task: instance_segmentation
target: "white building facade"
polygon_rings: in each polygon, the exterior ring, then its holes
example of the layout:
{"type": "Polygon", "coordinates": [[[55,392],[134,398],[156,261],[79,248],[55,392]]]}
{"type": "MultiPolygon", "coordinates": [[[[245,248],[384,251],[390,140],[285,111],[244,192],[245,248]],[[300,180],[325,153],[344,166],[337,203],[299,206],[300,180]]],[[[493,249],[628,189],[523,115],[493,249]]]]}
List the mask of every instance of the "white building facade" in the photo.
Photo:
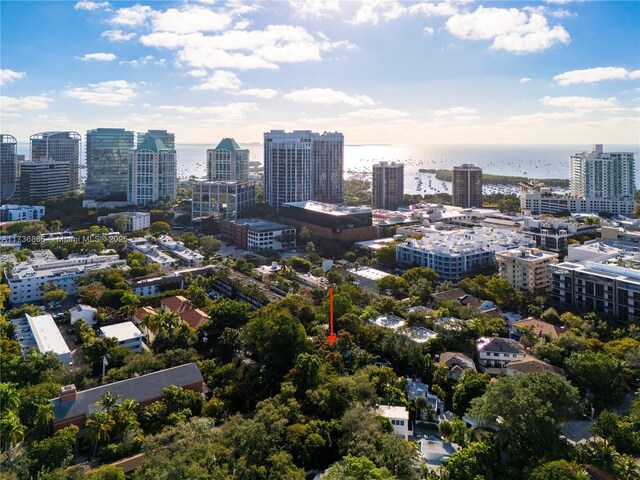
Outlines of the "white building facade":
{"type": "Polygon", "coordinates": [[[177,191],[177,158],[176,151],[166,147],[160,139],[150,139],[144,141],[137,150],[129,152],[128,191],[128,203],[136,205],[146,205],[164,199],[174,199],[177,191]]]}
{"type": "Polygon", "coordinates": [[[35,348],[42,353],[46,353],[50,352],[54,353],[63,364],[70,367],[71,359],[71,353],[52,316],[47,314],[36,316],[25,314],[25,318],[12,320],[15,328],[15,338],[21,344],[23,353],[27,353],[30,349],[35,348]]]}
{"type": "Polygon", "coordinates": [[[118,255],[72,254],[66,259],[58,260],[50,250],[39,250],[31,252],[31,259],[16,264],[11,271],[4,271],[10,290],[9,301],[14,304],[39,301],[44,297],[44,284],[53,283],[59,288],[72,295],[78,292],[76,280],[92,271],[101,269],[126,266],[126,260],[120,260],[118,255]]]}
{"type": "Polygon", "coordinates": [[[39,206],[17,205],[11,204],[7,204],[0,206],[0,221],[32,221],[41,219],[45,214],[45,206],[39,206]]]}

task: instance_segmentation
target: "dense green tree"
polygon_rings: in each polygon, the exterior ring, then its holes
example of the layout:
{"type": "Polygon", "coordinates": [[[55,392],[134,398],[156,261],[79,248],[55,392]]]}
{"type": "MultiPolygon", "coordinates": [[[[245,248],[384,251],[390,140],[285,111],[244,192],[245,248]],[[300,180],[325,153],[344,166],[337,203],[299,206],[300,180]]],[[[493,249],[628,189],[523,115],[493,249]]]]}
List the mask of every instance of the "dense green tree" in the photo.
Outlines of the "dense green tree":
{"type": "Polygon", "coordinates": [[[408,295],[409,291],[409,284],[404,278],[391,275],[389,275],[382,278],[376,282],[379,291],[383,293],[387,293],[398,299],[404,298],[408,295]]]}
{"type": "Polygon", "coordinates": [[[204,256],[208,257],[216,253],[220,249],[221,245],[221,241],[210,236],[207,236],[200,238],[200,249],[204,256]]]}
{"type": "Polygon", "coordinates": [[[563,460],[556,460],[544,464],[534,469],[529,478],[532,480],[589,480],[590,476],[584,470],[580,465],[563,460]]]}
{"type": "Polygon", "coordinates": [[[595,405],[603,406],[617,403],[628,390],[631,373],[623,361],[618,360],[604,354],[595,352],[584,352],[580,353],[573,353],[566,362],[566,366],[570,379],[590,392],[593,396],[595,405]]]}
{"type": "Polygon", "coordinates": [[[356,457],[348,455],[344,457],[342,463],[336,463],[325,472],[322,478],[328,480],[396,480],[397,477],[393,476],[386,468],[378,468],[372,461],[365,457],[356,457]]]}
{"type": "Polygon", "coordinates": [[[171,231],[171,227],[168,223],[161,221],[156,221],[151,224],[150,229],[151,233],[155,235],[162,234],[167,234],[171,231]]]}
{"type": "Polygon", "coordinates": [[[462,375],[453,391],[453,412],[461,416],[465,414],[473,399],[479,397],[484,394],[489,383],[489,378],[486,374],[477,373],[470,369],[467,369],[462,375]]]}
{"type": "Polygon", "coordinates": [[[496,464],[497,457],[496,453],[488,443],[482,442],[473,442],[461,450],[454,453],[444,464],[444,478],[448,480],[473,480],[484,479],[488,480],[494,478],[493,471],[496,464]]]}
{"type": "Polygon", "coordinates": [[[91,470],[84,475],[83,480],[125,480],[125,474],[123,470],[119,467],[111,465],[104,465],[92,470],[91,470]]]}
{"type": "Polygon", "coordinates": [[[29,456],[31,460],[32,464],[30,468],[34,475],[43,470],[52,470],[69,465],[73,456],[73,451],[76,441],[76,436],[79,429],[74,424],[58,431],[50,438],[34,442],[29,452],[29,456]]]}
{"type": "Polygon", "coordinates": [[[473,400],[467,415],[485,426],[497,425],[500,447],[508,454],[512,471],[518,472],[542,457],[553,453],[557,455],[561,448],[562,444],[559,438],[559,426],[570,410],[577,405],[578,395],[577,389],[557,375],[549,373],[541,374],[533,374],[501,378],[489,384],[484,395],[473,400]]]}

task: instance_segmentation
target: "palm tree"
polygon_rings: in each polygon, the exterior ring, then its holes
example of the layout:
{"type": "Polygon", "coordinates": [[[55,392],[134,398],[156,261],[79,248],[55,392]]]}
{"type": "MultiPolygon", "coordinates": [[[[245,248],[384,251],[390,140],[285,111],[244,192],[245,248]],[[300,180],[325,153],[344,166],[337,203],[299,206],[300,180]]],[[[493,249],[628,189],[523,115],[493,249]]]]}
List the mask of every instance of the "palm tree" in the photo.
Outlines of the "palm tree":
{"type": "Polygon", "coordinates": [[[111,416],[108,412],[101,410],[96,410],[87,421],[85,426],[87,439],[94,441],[94,448],[92,458],[94,458],[97,450],[98,443],[104,440],[108,440],[111,432],[115,425],[115,423],[111,416]]]}
{"type": "Polygon", "coordinates": [[[156,333],[171,331],[178,327],[182,321],[178,314],[172,311],[170,312],[159,312],[155,314],[144,316],[141,320],[141,324],[150,331],[156,333]]]}
{"type": "Polygon", "coordinates": [[[55,418],[55,415],[53,411],[54,405],[50,403],[46,403],[38,405],[37,410],[35,416],[34,425],[39,429],[44,432],[48,434],[50,431],[52,423],[55,418]]]}
{"type": "Polygon", "coordinates": [[[0,383],[0,412],[4,413],[4,412],[8,410],[13,411],[18,409],[20,405],[20,399],[16,387],[17,385],[14,383],[0,383]]]}
{"type": "Polygon", "coordinates": [[[616,464],[616,469],[622,480],[631,480],[634,478],[640,478],[640,468],[632,456],[628,455],[618,455],[615,462],[616,464]]]}
{"type": "Polygon", "coordinates": [[[100,395],[97,405],[101,406],[103,410],[111,414],[113,410],[117,404],[121,397],[120,395],[113,395],[110,390],[100,395]]]}
{"type": "Polygon", "coordinates": [[[0,439],[2,450],[8,450],[23,440],[26,428],[20,422],[19,418],[14,411],[9,410],[8,412],[4,412],[0,421],[0,439]]]}

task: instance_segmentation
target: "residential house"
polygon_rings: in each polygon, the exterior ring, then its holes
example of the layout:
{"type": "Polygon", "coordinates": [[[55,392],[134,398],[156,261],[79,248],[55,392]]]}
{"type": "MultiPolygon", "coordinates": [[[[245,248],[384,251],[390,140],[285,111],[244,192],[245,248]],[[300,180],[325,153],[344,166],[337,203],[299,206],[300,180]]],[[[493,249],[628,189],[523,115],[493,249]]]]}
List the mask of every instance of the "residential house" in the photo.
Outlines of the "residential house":
{"type": "Polygon", "coordinates": [[[566,327],[554,325],[544,321],[530,317],[515,322],[511,325],[510,332],[510,338],[519,341],[524,329],[531,329],[536,337],[547,337],[550,339],[554,339],[565,333],[566,333],[566,327]]]}
{"type": "Polygon", "coordinates": [[[376,414],[382,417],[387,418],[391,421],[393,428],[393,433],[402,436],[406,441],[408,438],[411,433],[409,422],[409,410],[405,407],[399,406],[379,405],[376,414]]]}
{"type": "Polygon", "coordinates": [[[199,309],[189,300],[182,295],[165,298],[160,301],[160,307],[162,312],[174,312],[186,323],[194,329],[209,321],[210,317],[206,313],[199,309]]]}
{"type": "Polygon", "coordinates": [[[506,338],[494,337],[482,337],[477,340],[477,351],[479,368],[483,372],[492,375],[499,375],[504,374],[506,365],[515,360],[524,358],[525,354],[523,346],[515,340],[506,338]]]}
{"type": "Polygon", "coordinates": [[[528,374],[533,373],[552,373],[566,379],[566,374],[563,369],[554,366],[531,356],[525,356],[525,357],[508,363],[505,368],[506,375],[511,376],[528,374]]]}
{"type": "Polygon", "coordinates": [[[476,367],[472,358],[460,352],[445,352],[441,354],[437,363],[438,366],[447,366],[449,369],[449,378],[457,382],[460,378],[464,370],[470,369],[476,372],[476,367]]]}
{"type": "Polygon", "coordinates": [[[145,334],[149,342],[152,342],[155,338],[157,332],[153,331],[142,325],[143,318],[149,315],[154,315],[158,312],[149,306],[141,306],[143,307],[138,307],[132,316],[131,319],[134,324],[139,327],[141,331],[145,334]]]}
{"type": "Polygon", "coordinates": [[[97,309],[93,307],[83,304],[79,304],[69,310],[70,316],[70,321],[73,326],[78,320],[84,320],[89,326],[93,326],[95,323],[95,317],[97,314],[97,309]]]}
{"type": "MultiPolygon", "coordinates": [[[[410,402],[414,402],[418,398],[424,398],[432,408],[436,417],[444,413],[444,402],[436,395],[429,392],[428,385],[425,384],[416,379],[409,378],[406,385],[407,397],[410,402]]],[[[416,412],[417,419],[422,420],[428,420],[429,415],[427,409],[422,409],[418,412],[416,412]]]]}
{"type": "Polygon", "coordinates": [[[78,392],[74,384],[61,387],[60,396],[49,401],[54,407],[53,432],[57,431],[72,424],[83,427],[87,419],[98,407],[97,403],[101,395],[108,392],[123,399],[130,399],[135,401],[142,407],[159,400],[163,399],[163,389],[172,385],[202,393],[206,390],[204,380],[195,362],[166,369],[78,392]]]}
{"type": "Polygon", "coordinates": [[[476,308],[489,317],[502,318],[503,315],[501,310],[492,301],[478,299],[472,295],[468,294],[463,290],[459,288],[455,288],[444,292],[439,292],[432,295],[436,302],[451,301],[456,301],[461,305],[476,308]]]}
{"type": "Polygon", "coordinates": [[[120,347],[129,348],[132,352],[141,352],[144,347],[143,342],[144,335],[131,321],[105,326],[99,329],[101,336],[105,338],[117,338],[120,347]]]}

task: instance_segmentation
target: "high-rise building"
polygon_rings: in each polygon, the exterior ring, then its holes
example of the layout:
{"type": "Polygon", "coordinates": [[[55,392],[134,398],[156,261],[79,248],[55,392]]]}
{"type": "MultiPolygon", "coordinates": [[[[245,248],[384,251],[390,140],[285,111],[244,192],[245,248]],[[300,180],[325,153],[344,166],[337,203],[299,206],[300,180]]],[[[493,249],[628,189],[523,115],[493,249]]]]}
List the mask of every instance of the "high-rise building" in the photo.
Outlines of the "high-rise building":
{"type": "Polygon", "coordinates": [[[320,135],[316,133],[312,134],[312,147],[311,151],[312,165],[312,199],[316,201],[330,203],[342,203],[344,200],[344,181],[343,177],[344,163],[344,137],[342,133],[334,132],[326,132],[320,135]]]}
{"type": "Polygon", "coordinates": [[[231,138],[223,138],[216,148],[207,150],[207,176],[208,180],[217,181],[244,181],[248,180],[249,150],[243,149],[231,138]]]}
{"type": "Polygon", "coordinates": [[[285,202],[314,200],[330,203],[343,203],[344,138],[342,134],[337,132],[320,134],[307,130],[286,132],[280,129],[265,133],[264,153],[265,191],[267,203],[278,209],[285,202]]]}
{"type": "Polygon", "coordinates": [[[295,131],[287,134],[282,130],[273,130],[264,134],[264,185],[266,202],[271,206],[279,210],[283,203],[305,201],[310,200],[312,191],[311,138],[310,131],[295,131]]]}
{"type": "Polygon", "coordinates": [[[30,137],[30,143],[31,161],[50,160],[65,162],[69,162],[69,187],[70,191],[76,191],[79,187],[79,177],[81,146],[81,134],[71,131],[38,132],[30,137]]]}
{"type": "Polygon", "coordinates": [[[496,260],[499,270],[499,275],[504,278],[514,287],[522,291],[535,292],[546,290],[549,286],[551,282],[550,266],[557,263],[558,254],[532,248],[522,247],[514,249],[496,253],[496,260]]]}
{"type": "Polygon", "coordinates": [[[593,146],[592,152],[583,152],[572,155],[570,159],[570,184],[572,196],[582,198],[598,198],[620,200],[633,199],[635,192],[635,161],[634,154],[629,152],[619,152],[603,153],[603,145],[597,144],[593,146]]]}
{"type": "Polygon", "coordinates": [[[127,196],[128,186],[129,153],[134,147],[134,132],[119,128],[98,128],[87,131],[86,148],[87,177],[85,193],[85,198],[96,200],[107,197],[115,199],[123,199],[127,196]]]}
{"type": "Polygon", "coordinates": [[[61,196],[69,191],[69,180],[70,176],[69,171],[70,167],[69,162],[56,161],[50,160],[35,161],[23,162],[19,164],[19,177],[20,203],[24,205],[33,205],[43,200],[62,197],[61,196]]]}
{"type": "Polygon", "coordinates": [[[404,188],[404,165],[399,163],[382,161],[373,165],[372,188],[372,192],[373,208],[382,209],[394,210],[403,204],[404,188]]]}
{"type": "Polygon", "coordinates": [[[236,218],[241,215],[243,210],[255,204],[256,188],[255,182],[243,182],[214,180],[216,181],[198,181],[192,182],[192,220],[198,220],[213,216],[219,219],[225,219],[236,218]]]}
{"type": "Polygon", "coordinates": [[[482,169],[471,164],[464,164],[460,166],[454,166],[453,171],[452,198],[453,205],[465,208],[482,207],[482,169]]]}
{"type": "Polygon", "coordinates": [[[17,143],[16,138],[11,135],[5,134],[0,134],[0,201],[5,202],[14,194],[17,186],[18,172],[17,143]]]}
{"type": "Polygon", "coordinates": [[[149,138],[136,149],[129,152],[128,181],[128,194],[127,199],[129,203],[137,205],[145,205],[163,199],[175,199],[177,184],[177,158],[175,150],[167,148],[161,140],[149,138]]]}
{"type": "Polygon", "coordinates": [[[146,132],[137,132],[137,141],[136,148],[140,147],[148,138],[161,140],[166,147],[171,150],[175,150],[175,134],[167,131],[168,130],[149,130],[146,132]]]}

